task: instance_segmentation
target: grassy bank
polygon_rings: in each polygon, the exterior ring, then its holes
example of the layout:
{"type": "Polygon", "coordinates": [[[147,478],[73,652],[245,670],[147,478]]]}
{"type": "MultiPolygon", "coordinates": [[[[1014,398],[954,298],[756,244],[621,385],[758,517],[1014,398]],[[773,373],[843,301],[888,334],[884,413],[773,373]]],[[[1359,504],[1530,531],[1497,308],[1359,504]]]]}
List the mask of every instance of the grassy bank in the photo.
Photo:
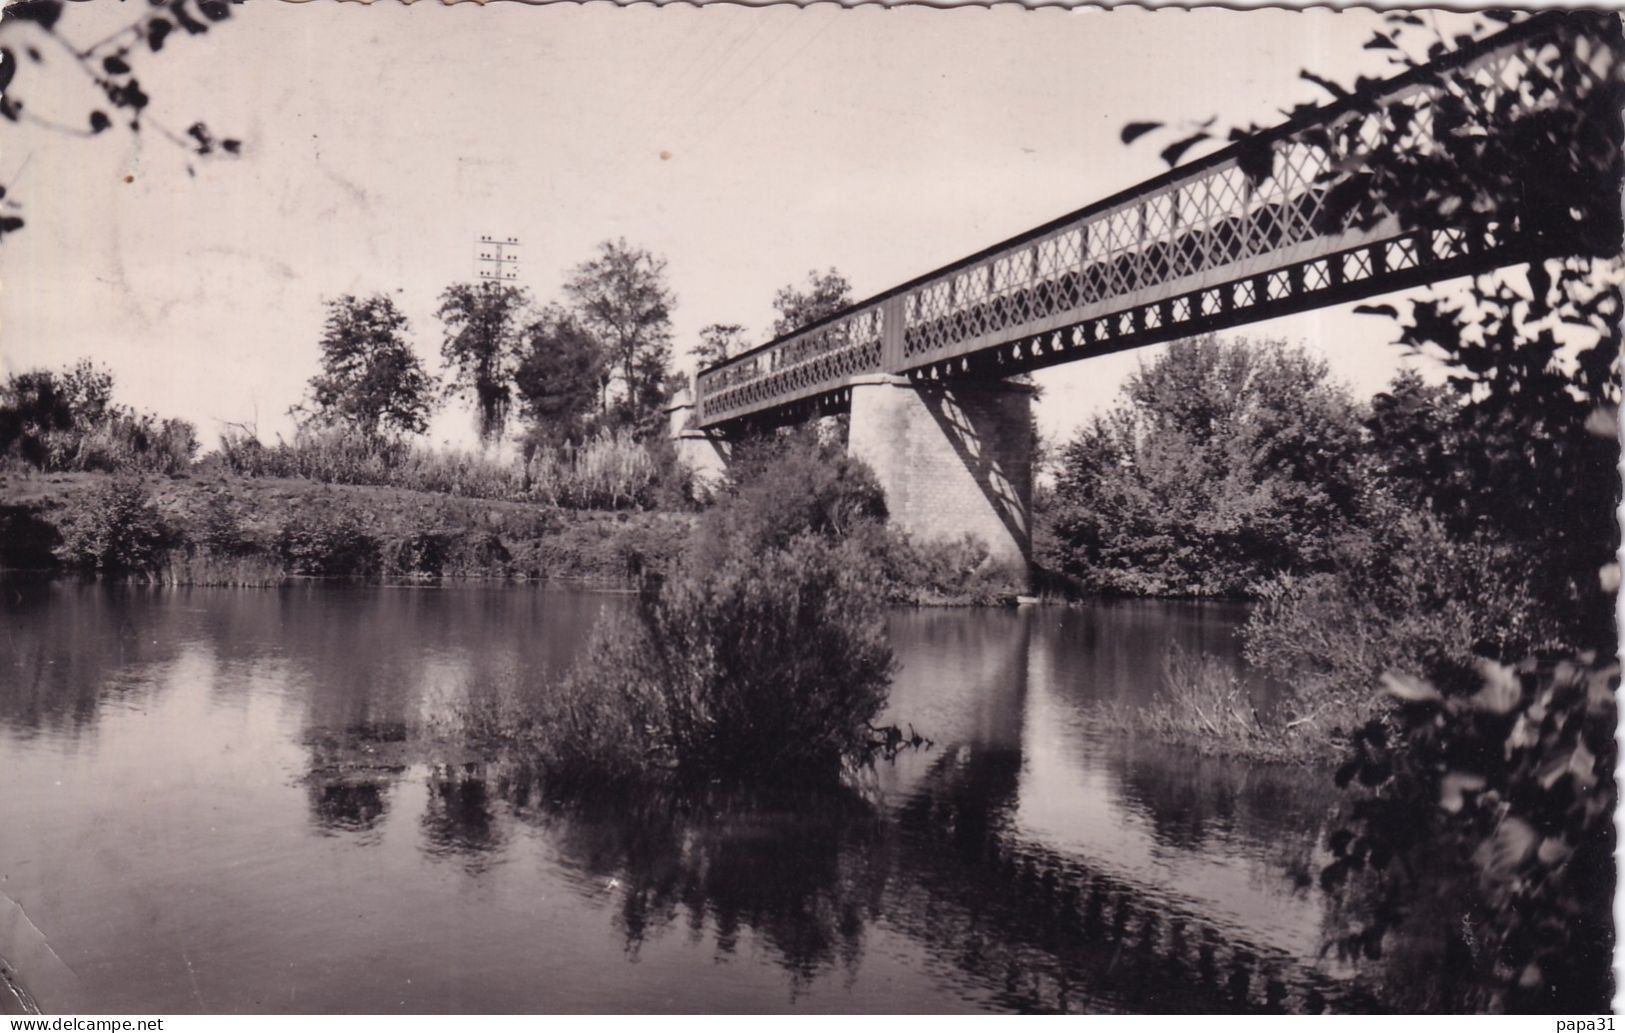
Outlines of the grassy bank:
{"type": "Polygon", "coordinates": [[[0,473],[0,568],[95,570],[107,575],[183,584],[272,585],[294,576],[545,578],[626,581],[664,572],[680,549],[694,518],[688,514],[570,510],[547,505],[456,497],[392,487],[318,484],[302,479],[239,477],[219,471],[136,478],[90,473],[0,473]]]}
{"type": "Polygon", "coordinates": [[[1306,706],[1296,693],[1281,705],[1264,712],[1255,705],[1250,688],[1230,662],[1207,655],[1193,654],[1174,648],[1165,655],[1161,686],[1149,700],[1135,704],[1101,704],[1088,716],[1102,730],[1173,745],[1203,756],[1224,757],[1263,763],[1329,766],[1339,756],[1339,742],[1366,717],[1353,706],[1306,706]]]}

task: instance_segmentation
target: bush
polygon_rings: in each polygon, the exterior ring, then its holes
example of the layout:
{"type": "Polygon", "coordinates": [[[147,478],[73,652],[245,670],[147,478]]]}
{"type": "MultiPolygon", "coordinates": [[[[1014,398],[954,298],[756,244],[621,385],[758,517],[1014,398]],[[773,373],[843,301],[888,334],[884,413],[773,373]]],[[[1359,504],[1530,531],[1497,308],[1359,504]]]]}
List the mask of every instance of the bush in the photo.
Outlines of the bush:
{"type": "Polygon", "coordinates": [[[804,776],[830,778],[866,758],[870,723],[886,703],[892,664],[874,591],[847,548],[827,539],[802,534],[782,548],[737,553],[719,568],[701,572],[691,567],[665,583],[637,618],[613,623],[596,635],[584,659],[549,699],[538,722],[541,759],[556,776],[594,781],[724,776],[771,780],[804,776]]]}
{"type": "Polygon", "coordinates": [[[41,470],[174,474],[188,470],[199,447],[194,426],[183,419],[162,419],[111,403],[112,376],[84,361],[64,372],[37,370],[9,376],[0,389],[0,456],[9,454],[41,470]]]}
{"type": "Polygon", "coordinates": [[[590,509],[620,509],[644,506],[651,501],[651,493],[659,477],[659,470],[649,449],[626,431],[602,432],[579,445],[542,446],[523,466],[531,498],[567,508],[590,509]]]}
{"type": "Polygon", "coordinates": [[[1286,706],[1266,716],[1255,707],[1250,687],[1231,662],[1208,654],[1193,654],[1174,645],[1164,657],[1162,684],[1150,699],[1140,704],[1105,704],[1096,706],[1093,719],[1109,729],[1187,748],[1195,753],[1267,762],[1306,763],[1324,758],[1325,728],[1318,714],[1298,712],[1286,706]]]}
{"type": "Polygon", "coordinates": [[[1266,587],[1262,604],[1252,612],[1243,632],[1246,657],[1258,670],[1291,686],[1301,708],[1329,715],[1329,726],[1350,729],[1368,716],[1372,702],[1368,688],[1387,670],[1419,674],[1470,665],[1475,655],[1511,659],[1550,642],[1553,631],[1528,586],[1522,554],[1482,534],[1464,543],[1453,538],[1432,515],[1389,511],[1388,522],[1338,542],[1336,570],[1304,577],[1284,576],[1266,587]]]}
{"type": "Polygon", "coordinates": [[[314,576],[347,576],[374,573],[379,567],[379,544],[366,515],[347,500],[329,493],[308,496],[302,504],[287,516],[276,536],[276,548],[289,573],[314,576]]]}
{"type": "Polygon", "coordinates": [[[1010,571],[992,562],[987,545],[972,534],[956,539],[919,542],[898,531],[886,529],[884,540],[879,543],[881,587],[889,601],[919,605],[994,605],[1008,600],[1013,592],[1010,571]]]}
{"type": "Polygon", "coordinates": [[[56,554],[66,563],[108,573],[152,576],[160,565],[171,536],[149,492],[139,479],[119,477],[95,486],[75,498],[59,525],[61,541],[56,554]]]}
{"type": "Polygon", "coordinates": [[[654,452],[625,432],[605,432],[579,445],[538,448],[522,459],[503,464],[475,453],[414,447],[404,441],[370,438],[353,429],[309,426],[298,431],[292,441],[268,446],[241,428],[222,434],[219,456],[227,469],[240,476],[298,478],[333,484],[385,486],[459,497],[538,502],[575,509],[622,509],[647,507],[653,500],[655,486],[663,474],[654,452]]]}
{"type": "Polygon", "coordinates": [[[1323,888],[1343,890],[1336,943],[1346,955],[1379,958],[1398,947],[1388,962],[1389,990],[1401,1010],[1576,1012],[1602,1011],[1612,995],[1615,781],[1618,663],[1587,654],[1526,659],[1510,666],[1488,661],[1440,682],[1400,674],[1386,677],[1389,708],[1359,731],[1336,780],[1353,794],[1328,842],[1333,858],[1320,874],[1323,888]],[[1413,979],[1421,963],[1433,972],[1429,980],[1413,979]]]}
{"type": "Polygon", "coordinates": [[[1280,342],[1222,342],[1213,336],[1178,342],[1127,380],[1118,408],[1086,425],[1062,452],[1052,501],[1047,563],[1093,591],[1141,595],[1244,597],[1276,573],[1326,569],[1328,544],[1357,514],[1362,433],[1357,406],[1330,377],[1325,363],[1280,342]]]}

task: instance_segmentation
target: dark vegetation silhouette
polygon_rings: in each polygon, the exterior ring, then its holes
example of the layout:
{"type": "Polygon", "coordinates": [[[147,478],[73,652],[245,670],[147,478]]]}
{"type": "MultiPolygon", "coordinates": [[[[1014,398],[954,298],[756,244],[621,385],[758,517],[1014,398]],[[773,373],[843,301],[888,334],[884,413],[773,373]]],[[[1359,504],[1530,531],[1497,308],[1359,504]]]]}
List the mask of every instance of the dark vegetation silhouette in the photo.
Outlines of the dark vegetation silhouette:
{"type": "MultiPolygon", "coordinates": [[[[1336,943],[1346,953],[1381,959],[1402,928],[1400,955],[1387,960],[1392,999],[1412,1010],[1576,1011],[1605,1009],[1610,998],[1618,665],[1612,602],[1619,583],[1615,521],[1620,317],[1622,41],[1618,19],[1604,12],[1547,12],[1524,31],[1569,33],[1571,42],[1539,47],[1506,93],[1446,72],[1384,121],[1373,138],[1309,139],[1338,158],[1324,176],[1329,220],[1370,226],[1391,213],[1403,228],[1488,226],[1525,247],[1528,261],[1455,290],[1360,309],[1394,321],[1399,346],[1434,357],[1447,372],[1446,395],[1399,383],[1374,416],[1376,437],[1397,447],[1389,472],[1400,517],[1350,548],[1324,581],[1289,588],[1254,621],[1253,641],[1297,641],[1296,653],[1323,651],[1323,677],[1345,677],[1346,692],[1368,691],[1373,665],[1385,666],[1386,708],[1357,730],[1336,781],[1350,790],[1320,880],[1343,894],[1336,943]],[[1420,625],[1396,637],[1390,627],[1418,621],[1444,599],[1505,630],[1471,643],[1473,614],[1443,634],[1420,625]],[[1407,128],[1424,114],[1435,126],[1429,146],[1410,146],[1407,128]],[[1419,565],[1432,567],[1420,592],[1398,587],[1419,565]],[[1439,979],[1414,980],[1424,964],[1439,979]]],[[[1366,45],[1408,68],[1449,49],[1416,14],[1395,11],[1366,45]]],[[[1371,103],[1375,82],[1341,86],[1305,70],[1304,76],[1357,108],[1371,103]]],[[[1274,157],[1264,142],[1247,158],[1251,176],[1271,176],[1274,157]]],[[[1186,137],[1163,154],[1172,163],[1196,140],[1186,137]]],[[[1486,12],[1491,22],[1520,22],[1515,12],[1486,12]]],[[[1125,140],[1148,131],[1142,123],[1125,129],[1125,140]]]]}
{"type": "MultiPolygon", "coordinates": [[[[151,0],[120,28],[87,45],[70,37],[71,6],[59,0],[19,0],[5,5],[0,17],[0,119],[50,130],[66,137],[90,137],[121,129],[137,137],[158,137],[186,153],[190,174],[192,161],[236,157],[243,151],[240,139],[217,135],[204,121],[194,121],[183,130],[174,129],[154,113],[154,100],[144,89],[138,73],[143,60],[158,54],[172,40],[205,35],[231,18],[233,0],[151,0]],[[89,86],[88,96],[100,94],[77,123],[53,108],[65,93],[64,78],[81,75],[89,86]],[[26,97],[51,98],[40,111],[26,97]]],[[[21,202],[0,183],[0,239],[25,227],[21,202]]]]}

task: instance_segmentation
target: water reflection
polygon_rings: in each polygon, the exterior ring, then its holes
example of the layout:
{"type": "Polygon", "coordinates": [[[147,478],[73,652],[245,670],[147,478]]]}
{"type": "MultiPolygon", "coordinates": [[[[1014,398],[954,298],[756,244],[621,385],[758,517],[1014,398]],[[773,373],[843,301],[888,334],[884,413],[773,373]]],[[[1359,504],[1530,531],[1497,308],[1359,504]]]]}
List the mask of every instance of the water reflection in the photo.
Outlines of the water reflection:
{"type": "Polygon", "coordinates": [[[1085,720],[1092,700],[1143,698],[1156,688],[1168,646],[1233,655],[1237,612],[1199,606],[900,612],[889,623],[901,667],[887,720],[908,721],[937,741],[840,792],[813,795],[645,794],[587,801],[558,798],[522,763],[422,751],[418,728],[450,702],[545,689],[548,674],[566,667],[603,611],[630,603],[618,595],[516,589],[424,590],[298,587],[281,591],[154,590],[7,584],[0,662],[0,760],[16,790],[0,797],[0,825],[21,832],[0,842],[1,885],[88,979],[83,1009],[185,1011],[207,1006],[267,1010],[943,1010],[1345,1010],[1373,1004],[1317,955],[1325,903],[1308,878],[1331,791],[1295,773],[1210,761],[1146,744],[1100,739],[1085,720]],[[285,961],[321,955],[320,971],[285,961]]]}
{"type": "Polygon", "coordinates": [[[492,785],[492,776],[485,764],[467,763],[459,765],[442,764],[431,767],[426,778],[428,790],[426,805],[420,818],[425,853],[432,858],[458,860],[471,872],[479,872],[496,860],[503,843],[503,830],[492,809],[498,796],[510,787],[503,780],[492,785]]]}

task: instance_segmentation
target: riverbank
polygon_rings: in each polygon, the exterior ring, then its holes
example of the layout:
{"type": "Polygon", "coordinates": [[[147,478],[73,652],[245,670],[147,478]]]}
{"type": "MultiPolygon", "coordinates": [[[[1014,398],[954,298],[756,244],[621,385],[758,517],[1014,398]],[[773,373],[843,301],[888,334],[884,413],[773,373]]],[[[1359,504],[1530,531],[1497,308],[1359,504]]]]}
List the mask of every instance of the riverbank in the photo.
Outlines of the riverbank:
{"type": "Polygon", "coordinates": [[[374,576],[427,578],[568,579],[624,583],[664,573],[679,554],[695,518],[689,513],[573,510],[538,504],[469,498],[388,487],[319,484],[304,479],[242,477],[220,472],[195,472],[143,478],[118,478],[96,473],[38,473],[10,471],[0,475],[0,568],[36,570],[95,569],[107,574],[179,585],[272,585],[296,577],[374,576]]]}

